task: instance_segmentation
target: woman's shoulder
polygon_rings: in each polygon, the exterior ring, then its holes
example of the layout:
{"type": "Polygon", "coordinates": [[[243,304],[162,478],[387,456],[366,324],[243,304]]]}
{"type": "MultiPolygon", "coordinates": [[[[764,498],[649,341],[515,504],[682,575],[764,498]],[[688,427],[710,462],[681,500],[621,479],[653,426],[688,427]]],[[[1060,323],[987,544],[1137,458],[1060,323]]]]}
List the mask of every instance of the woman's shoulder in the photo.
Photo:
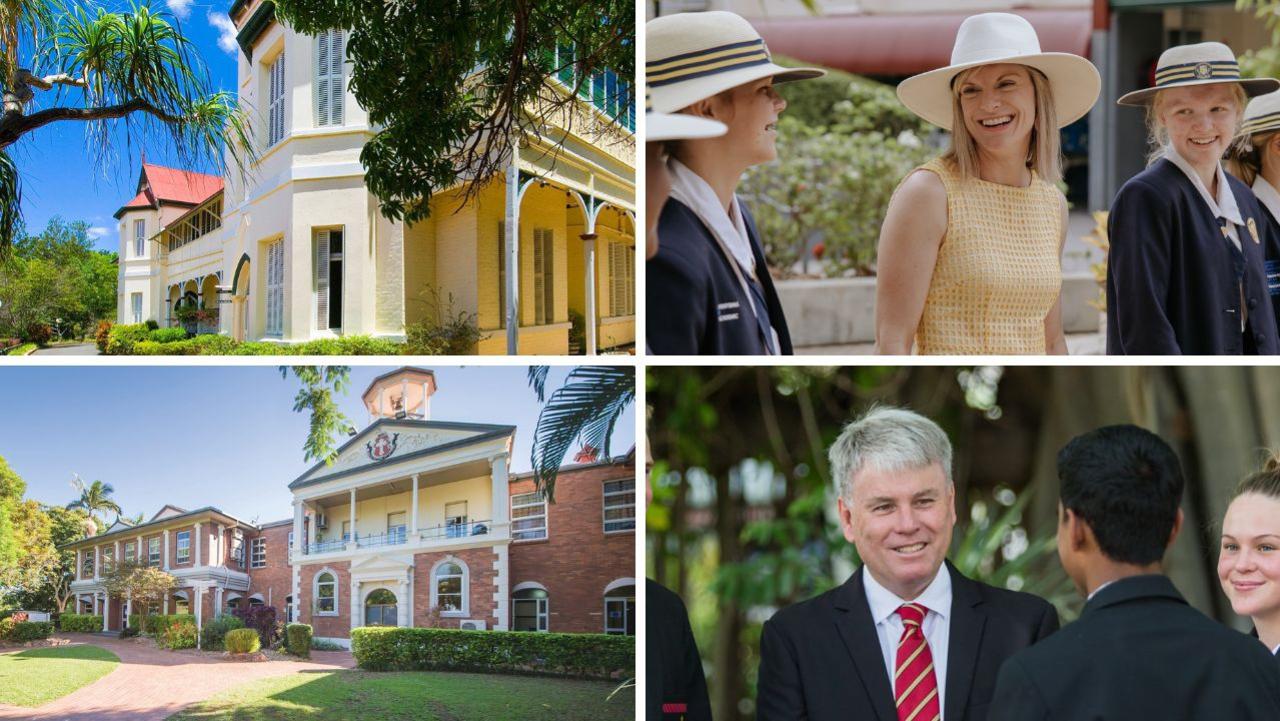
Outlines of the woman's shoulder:
{"type": "Polygon", "coordinates": [[[946,209],[947,190],[943,175],[947,171],[940,166],[941,159],[935,159],[910,171],[900,183],[894,194],[894,199],[906,203],[913,208],[927,208],[932,207],[946,209]]]}

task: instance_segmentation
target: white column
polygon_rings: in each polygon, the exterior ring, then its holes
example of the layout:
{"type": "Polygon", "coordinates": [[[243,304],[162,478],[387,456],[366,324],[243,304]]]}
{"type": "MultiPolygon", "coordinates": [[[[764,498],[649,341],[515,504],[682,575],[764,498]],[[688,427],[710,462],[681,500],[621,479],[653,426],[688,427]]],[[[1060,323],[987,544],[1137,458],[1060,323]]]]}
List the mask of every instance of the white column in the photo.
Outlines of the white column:
{"type": "Polygon", "coordinates": [[[490,532],[497,532],[500,527],[503,532],[508,532],[507,525],[509,521],[509,488],[507,468],[507,454],[503,453],[491,458],[492,502],[493,509],[491,521],[494,528],[490,532]]]}
{"type": "Polygon", "coordinates": [[[410,534],[412,539],[417,539],[418,535],[418,517],[419,495],[419,474],[415,473],[412,478],[412,495],[410,521],[410,534]]]}
{"type": "Polygon", "coordinates": [[[348,543],[348,548],[354,548],[357,542],[356,521],[356,491],[353,487],[350,492],[350,537],[348,543]]]}
{"type": "Polygon", "coordinates": [[[93,595],[94,602],[93,605],[93,615],[99,615],[100,603],[100,593],[95,591],[93,595]]]}
{"type": "Polygon", "coordinates": [[[194,529],[194,558],[193,569],[202,566],[201,559],[201,523],[196,523],[194,529]]]}
{"type": "Polygon", "coordinates": [[[520,241],[519,226],[519,205],[520,195],[518,161],[519,152],[513,144],[512,161],[506,173],[505,210],[506,268],[506,318],[507,352],[509,356],[518,354],[519,310],[519,245],[520,241]]]}
{"type": "Polygon", "coordinates": [[[362,614],[361,605],[358,593],[359,582],[353,578],[350,583],[350,591],[348,605],[350,616],[350,626],[354,631],[360,624],[362,614]]]}
{"type": "Polygon", "coordinates": [[[408,587],[407,580],[402,578],[399,582],[398,586],[397,603],[397,625],[401,627],[409,627],[413,626],[412,620],[410,616],[410,608],[407,602],[408,596],[408,587]]]}
{"type": "Polygon", "coordinates": [[[128,627],[129,618],[132,614],[132,608],[131,593],[127,595],[125,603],[125,623],[128,627]]]}
{"type": "Polygon", "coordinates": [[[293,504],[294,510],[293,532],[294,546],[290,552],[290,556],[294,563],[298,563],[304,552],[305,545],[305,540],[303,537],[303,507],[301,501],[295,500],[293,504]]]}
{"type": "Polygon", "coordinates": [[[166,593],[163,600],[162,609],[162,615],[168,615],[169,606],[170,598],[171,593],[166,593]]]}
{"type": "Polygon", "coordinates": [[[75,561],[74,578],[78,581],[83,579],[82,567],[83,549],[76,549],[75,554],[75,561]]]}
{"type": "Polygon", "coordinates": [[[106,633],[109,629],[108,625],[110,614],[110,598],[108,593],[104,591],[103,594],[103,624],[102,631],[106,633]]]}
{"type": "Polygon", "coordinates": [[[164,542],[164,546],[162,568],[167,571],[170,570],[170,541],[169,543],[170,534],[168,528],[163,532],[164,542]]]}
{"type": "Polygon", "coordinates": [[[317,526],[316,518],[319,511],[313,507],[312,510],[312,516],[306,530],[306,542],[309,547],[314,541],[317,530],[316,526],[317,526]]]}
{"type": "Polygon", "coordinates": [[[430,417],[429,412],[429,402],[430,398],[429,391],[429,381],[423,381],[422,386],[423,397],[422,406],[422,420],[429,420],[430,417]]]}
{"type": "Polygon", "coordinates": [[[121,542],[117,539],[114,544],[113,565],[117,565],[122,561],[121,552],[121,542]]]}
{"type": "Polygon", "coordinates": [[[95,581],[99,579],[101,566],[101,546],[95,546],[94,551],[94,579],[95,581]]]}
{"type": "Polygon", "coordinates": [[[215,587],[214,591],[214,595],[215,617],[220,612],[223,607],[223,599],[224,589],[221,587],[215,587]]]}
{"type": "Polygon", "coordinates": [[[199,585],[194,587],[196,597],[195,602],[195,611],[197,630],[197,647],[199,650],[200,644],[199,632],[202,628],[202,619],[203,597],[205,590],[205,585],[199,585]]]}
{"type": "Polygon", "coordinates": [[[597,351],[597,328],[598,322],[596,306],[596,274],[595,251],[597,234],[593,233],[585,233],[580,236],[584,243],[585,288],[586,308],[584,323],[585,327],[586,355],[595,355],[597,351]]]}
{"type": "MultiPolygon", "coordinates": [[[[142,564],[145,563],[143,553],[143,535],[138,535],[137,540],[135,562],[142,564]]],[[[149,562],[149,557],[146,558],[149,562]]]]}

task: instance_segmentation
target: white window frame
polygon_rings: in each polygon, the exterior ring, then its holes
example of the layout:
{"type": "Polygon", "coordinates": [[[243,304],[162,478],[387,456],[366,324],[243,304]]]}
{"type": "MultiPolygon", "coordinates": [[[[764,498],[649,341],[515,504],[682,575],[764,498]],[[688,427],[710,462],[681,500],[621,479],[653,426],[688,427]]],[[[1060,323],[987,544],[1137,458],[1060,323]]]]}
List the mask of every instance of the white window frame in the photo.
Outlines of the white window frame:
{"type": "MultiPolygon", "coordinates": [[[[430,605],[440,610],[441,617],[456,617],[465,618],[469,616],[469,568],[465,562],[458,558],[449,556],[438,561],[432,566],[430,576],[430,605]],[[438,572],[445,564],[455,564],[461,569],[461,608],[457,610],[447,611],[442,608],[439,601],[439,582],[441,577],[438,572]]],[[[448,574],[442,578],[454,578],[457,574],[448,574]]]]}
{"type": "MultiPolygon", "coordinates": [[[[338,261],[338,272],[342,274],[345,281],[345,270],[344,253],[346,245],[345,225],[337,227],[313,230],[313,256],[315,263],[313,271],[313,290],[316,330],[342,333],[341,325],[334,327],[330,325],[332,290],[331,266],[333,261],[338,261]],[[335,254],[332,250],[332,235],[335,231],[341,237],[343,250],[335,254]]],[[[340,307],[346,292],[346,286],[344,281],[338,300],[340,307]]],[[[339,308],[339,321],[343,321],[342,307],[339,308]]]]}
{"type": "Polygon", "coordinates": [[[395,511],[387,514],[387,528],[386,532],[389,541],[392,534],[396,534],[402,538],[406,538],[408,526],[407,521],[408,515],[408,511],[395,511]],[[401,516],[401,522],[397,524],[392,521],[394,516],[401,516]]]}
{"type": "Polygon", "coordinates": [[[131,311],[134,324],[142,323],[143,307],[143,293],[139,292],[134,292],[130,294],[131,304],[131,311]]]}
{"type": "Polygon", "coordinates": [[[316,127],[339,126],[344,124],[344,105],[345,85],[343,79],[345,33],[339,29],[323,31],[316,36],[313,50],[315,62],[313,66],[313,80],[314,118],[316,127]]]}
{"type": "Polygon", "coordinates": [[[111,571],[111,565],[114,564],[115,559],[114,548],[111,546],[107,546],[102,549],[101,571],[105,573],[111,571]]]}
{"type": "Polygon", "coordinates": [[[283,237],[265,244],[263,254],[266,258],[266,283],[265,334],[269,336],[283,337],[284,297],[284,250],[283,237]]]}
{"type": "Polygon", "coordinates": [[[517,603],[524,603],[535,602],[536,625],[535,632],[549,632],[549,593],[541,584],[531,583],[517,584],[511,595],[511,607],[512,611],[511,628],[515,632],[516,608],[517,603]],[[515,594],[527,591],[535,591],[540,590],[547,594],[545,598],[517,599],[515,594]]]}
{"type": "Polygon", "coordinates": [[[614,595],[606,595],[604,599],[604,633],[611,635],[627,635],[627,620],[635,614],[636,608],[636,596],[614,595]],[[621,626],[610,626],[609,611],[610,602],[623,602],[623,617],[621,626]]]}
{"type": "Polygon", "coordinates": [[[263,568],[267,565],[266,558],[266,539],[261,537],[251,538],[250,545],[251,557],[250,568],[263,568]]]}
{"type": "Polygon", "coordinates": [[[315,609],[312,613],[316,616],[335,617],[340,615],[340,591],[338,581],[338,574],[330,568],[324,567],[313,578],[313,597],[315,601],[315,609]],[[321,605],[320,587],[331,583],[333,587],[333,611],[321,611],[321,605]],[[321,577],[326,574],[333,580],[329,582],[321,582],[321,577]]]}
{"type": "Polygon", "coordinates": [[[134,258],[144,258],[146,255],[146,248],[145,243],[146,239],[145,232],[145,219],[136,219],[134,222],[134,258]]]}
{"type": "Polygon", "coordinates": [[[549,530],[547,504],[544,494],[536,492],[515,494],[510,497],[510,510],[511,536],[512,542],[521,542],[545,540],[549,538],[549,530]],[[527,521],[541,518],[542,526],[516,530],[516,521],[527,521]],[[541,513],[524,516],[517,518],[516,511],[534,507],[541,507],[541,513]],[[538,533],[542,535],[525,535],[538,533]]]}
{"type": "Polygon", "coordinates": [[[158,537],[148,539],[148,567],[160,567],[163,565],[161,553],[161,539],[158,537]]]}
{"type": "Polygon", "coordinates": [[[239,568],[244,569],[246,563],[244,551],[244,540],[242,536],[232,536],[231,543],[232,558],[236,561],[239,568]]]}
{"type": "Polygon", "coordinates": [[[285,52],[281,51],[275,58],[268,67],[268,117],[267,148],[273,147],[284,139],[287,135],[286,106],[287,89],[285,65],[285,52]]]}
{"type": "Polygon", "coordinates": [[[634,478],[615,478],[602,481],[602,526],[605,534],[634,533],[635,527],[635,483],[634,478]],[[617,524],[626,524],[626,519],[607,520],[607,511],[612,510],[625,509],[631,508],[630,528],[617,527],[617,524]],[[609,483],[625,483],[629,481],[632,488],[615,491],[608,491],[607,488],[609,483]],[[610,498],[627,495],[631,494],[632,498],[630,503],[623,502],[610,505],[610,498]],[[615,528],[610,528],[610,524],[614,524],[615,528]]]}
{"type": "Polygon", "coordinates": [[[183,564],[191,562],[191,530],[177,531],[175,540],[176,544],[175,557],[175,564],[183,564]]]}
{"type": "Polygon", "coordinates": [[[81,578],[93,578],[95,566],[94,557],[95,551],[92,549],[84,549],[81,567],[81,578]]]}
{"type": "Polygon", "coordinates": [[[445,505],[445,535],[449,538],[461,538],[466,536],[468,532],[467,527],[470,521],[467,500],[448,502],[445,505]],[[454,507],[455,512],[458,506],[461,506],[462,511],[462,515],[450,515],[450,507],[454,507]],[[453,531],[454,528],[459,528],[457,532],[453,531]],[[460,519],[455,523],[455,519],[460,519]]]}
{"type": "Polygon", "coordinates": [[[124,546],[124,562],[128,564],[132,564],[136,562],[137,558],[137,553],[136,544],[133,542],[126,542],[124,546]]]}

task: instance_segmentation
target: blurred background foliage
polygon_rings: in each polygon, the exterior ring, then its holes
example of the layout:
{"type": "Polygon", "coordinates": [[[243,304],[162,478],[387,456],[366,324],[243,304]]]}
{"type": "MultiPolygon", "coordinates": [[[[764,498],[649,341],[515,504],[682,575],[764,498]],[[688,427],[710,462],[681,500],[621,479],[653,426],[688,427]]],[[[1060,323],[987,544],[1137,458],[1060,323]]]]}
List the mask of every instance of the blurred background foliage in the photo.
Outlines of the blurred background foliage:
{"type": "Polygon", "coordinates": [[[1236,367],[803,367],[649,367],[646,381],[654,499],[646,515],[648,574],[685,598],[707,672],[716,719],[753,719],[760,627],[775,610],[844,583],[859,561],[839,530],[825,452],[845,423],[877,402],[909,407],[938,421],[953,440],[958,519],[949,558],[966,574],[994,585],[1036,593],[1054,603],[1065,622],[1075,619],[1082,604],[1058,563],[1055,544],[1057,489],[1055,454],[1074,435],[1106,424],[1132,422],[1154,430],[1171,443],[1182,459],[1187,478],[1185,529],[1168,558],[1169,573],[1193,605],[1224,622],[1247,628],[1231,611],[1216,582],[1217,525],[1234,484],[1263,461],[1265,449],[1280,446],[1280,369],[1236,367]]]}

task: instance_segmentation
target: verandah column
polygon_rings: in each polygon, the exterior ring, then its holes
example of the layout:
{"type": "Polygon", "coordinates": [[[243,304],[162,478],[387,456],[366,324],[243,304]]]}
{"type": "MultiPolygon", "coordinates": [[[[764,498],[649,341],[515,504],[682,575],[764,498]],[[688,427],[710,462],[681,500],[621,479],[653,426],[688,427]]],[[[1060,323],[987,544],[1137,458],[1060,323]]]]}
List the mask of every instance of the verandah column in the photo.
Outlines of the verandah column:
{"type": "Polygon", "coordinates": [[[411,538],[417,539],[418,535],[418,515],[419,493],[419,474],[415,473],[412,477],[411,525],[410,530],[411,538]]]}
{"type": "Polygon", "coordinates": [[[509,487],[507,469],[507,454],[503,453],[491,457],[492,506],[493,510],[491,520],[495,533],[500,528],[508,532],[507,525],[509,521],[509,487]]]}
{"type": "Polygon", "coordinates": [[[352,488],[350,492],[350,519],[349,523],[350,533],[350,537],[348,540],[348,549],[354,548],[357,542],[356,519],[356,489],[352,488]]]}
{"type": "Polygon", "coordinates": [[[519,148],[513,143],[512,160],[506,174],[505,209],[506,269],[506,317],[507,355],[514,355],[518,354],[519,312],[519,227],[520,181],[518,165],[519,148]]]}
{"type": "Polygon", "coordinates": [[[193,568],[197,568],[201,566],[201,530],[202,524],[197,522],[194,527],[195,542],[194,545],[194,559],[193,568]]]}
{"type": "Polygon", "coordinates": [[[597,331],[598,321],[596,307],[596,271],[595,250],[597,235],[594,231],[579,235],[584,244],[584,260],[586,311],[585,316],[586,355],[595,355],[597,351],[597,331]]]}

